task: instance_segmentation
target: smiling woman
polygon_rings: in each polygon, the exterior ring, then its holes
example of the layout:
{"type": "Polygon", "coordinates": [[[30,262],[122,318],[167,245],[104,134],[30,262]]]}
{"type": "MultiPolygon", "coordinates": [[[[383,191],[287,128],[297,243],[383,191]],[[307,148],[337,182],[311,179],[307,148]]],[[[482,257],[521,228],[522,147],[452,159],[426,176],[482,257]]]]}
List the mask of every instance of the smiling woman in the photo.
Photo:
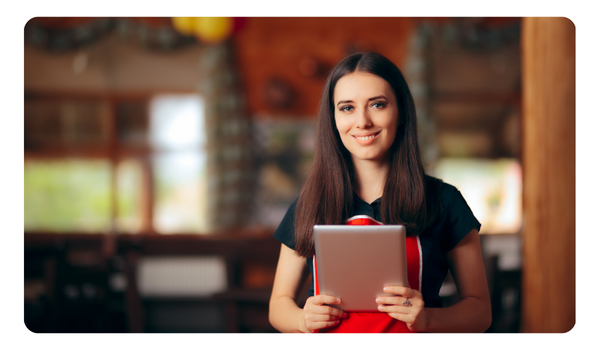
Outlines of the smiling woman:
{"type": "Polygon", "coordinates": [[[269,317],[273,326],[283,332],[360,332],[484,332],[491,324],[491,309],[479,239],[480,225],[456,187],[424,174],[417,136],[416,111],[410,91],[399,69],[385,57],[373,52],[351,54],[334,68],[324,87],[317,124],[315,154],[307,180],[297,200],[292,204],[274,235],[282,244],[270,305],[269,317]],[[394,224],[406,226],[406,248],[410,287],[389,285],[380,287],[389,296],[377,298],[378,309],[359,312],[332,307],[340,304],[345,295],[320,295],[312,227],[316,225],[371,225],[394,224]],[[450,266],[462,300],[450,307],[443,309],[439,292],[450,266]],[[303,309],[297,306],[295,298],[306,268],[314,278],[303,309]]]}

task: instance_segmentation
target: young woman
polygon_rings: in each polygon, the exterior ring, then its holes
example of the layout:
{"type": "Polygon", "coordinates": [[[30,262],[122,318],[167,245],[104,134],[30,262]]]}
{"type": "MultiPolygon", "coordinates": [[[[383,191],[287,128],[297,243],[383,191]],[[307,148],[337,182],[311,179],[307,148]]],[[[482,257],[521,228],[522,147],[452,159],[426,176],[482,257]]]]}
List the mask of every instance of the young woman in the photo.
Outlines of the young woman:
{"type": "Polygon", "coordinates": [[[353,54],[341,61],[331,73],[324,88],[317,122],[315,155],[307,180],[297,200],[292,204],[274,235],[282,244],[270,304],[269,318],[272,325],[282,332],[484,332],[491,324],[491,309],[478,232],[480,225],[456,187],[425,175],[418,145],[416,112],[410,91],[399,69],[383,56],[370,52],[353,54]],[[331,306],[340,303],[334,296],[318,295],[318,281],[315,277],[303,309],[298,307],[295,298],[304,281],[306,268],[315,276],[313,229],[314,224],[345,224],[403,224],[407,230],[407,255],[409,287],[393,286],[383,290],[392,296],[377,298],[379,312],[346,312],[331,306]],[[458,287],[460,302],[444,309],[438,293],[449,268],[458,287]]]}

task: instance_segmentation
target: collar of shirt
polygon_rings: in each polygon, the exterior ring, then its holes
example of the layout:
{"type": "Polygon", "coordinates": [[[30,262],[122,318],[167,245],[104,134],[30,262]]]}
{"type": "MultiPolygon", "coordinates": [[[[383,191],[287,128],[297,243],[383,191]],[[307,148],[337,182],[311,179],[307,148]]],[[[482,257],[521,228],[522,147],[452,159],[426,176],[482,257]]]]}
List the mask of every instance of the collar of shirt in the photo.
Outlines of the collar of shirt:
{"type": "Polygon", "coordinates": [[[378,221],[381,221],[380,214],[380,209],[381,197],[377,199],[370,204],[361,199],[355,192],[353,192],[354,206],[354,211],[351,216],[361,215],[365,215],[369,216],[378,221]]]}

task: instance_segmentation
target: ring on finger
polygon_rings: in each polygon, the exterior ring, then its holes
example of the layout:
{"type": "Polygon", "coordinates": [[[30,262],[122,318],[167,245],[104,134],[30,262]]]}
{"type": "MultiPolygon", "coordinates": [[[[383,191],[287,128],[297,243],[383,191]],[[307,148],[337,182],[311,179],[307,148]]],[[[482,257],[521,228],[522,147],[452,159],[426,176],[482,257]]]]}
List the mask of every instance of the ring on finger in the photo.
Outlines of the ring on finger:
{"type": "Polygon", "coordinates": [[[407,307],[413,306],[412,305],[410,301],[408,297],[405,302],[402,303],[402,305],[403,305],[407,307]]]}

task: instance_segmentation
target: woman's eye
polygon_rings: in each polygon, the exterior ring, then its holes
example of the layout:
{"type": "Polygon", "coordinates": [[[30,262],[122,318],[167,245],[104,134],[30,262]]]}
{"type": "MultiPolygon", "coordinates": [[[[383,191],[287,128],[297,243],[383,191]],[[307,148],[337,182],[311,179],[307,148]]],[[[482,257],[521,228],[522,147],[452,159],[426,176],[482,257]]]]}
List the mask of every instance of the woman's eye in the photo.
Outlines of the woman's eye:
{"type": "Polygon", "coordinates": [[[372,107],[377,108],[381,108],[385,107],[385,103],[381,102],[376,102],[372,104],[372,107]]]}
{"type": "Polygon", "coordinates": [[[350,111],[354,108],[351,106],[344,106],[340,108],[341,111],[346,112],[350,111]]]}

